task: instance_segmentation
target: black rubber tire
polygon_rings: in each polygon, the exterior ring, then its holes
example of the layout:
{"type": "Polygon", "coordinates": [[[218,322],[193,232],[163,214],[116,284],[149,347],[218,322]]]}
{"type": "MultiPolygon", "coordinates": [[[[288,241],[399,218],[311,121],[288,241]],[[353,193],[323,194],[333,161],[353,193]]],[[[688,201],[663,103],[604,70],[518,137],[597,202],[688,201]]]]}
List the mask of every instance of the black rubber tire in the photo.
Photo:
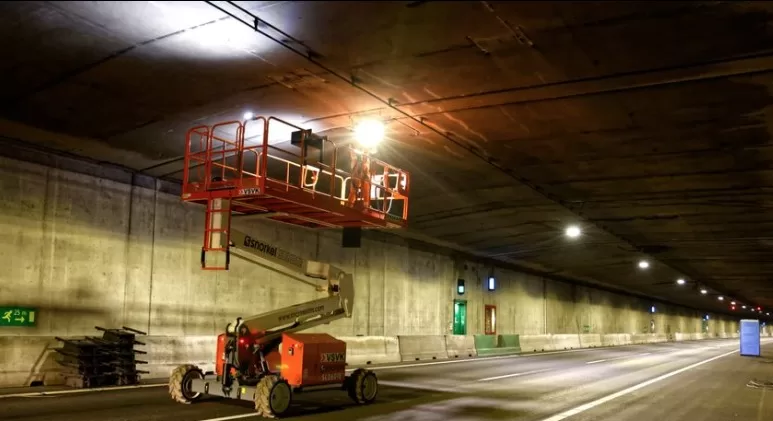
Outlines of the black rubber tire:
{"type": "Polygon", "coordinates": [[[378,381],[374,372],[360,368],[355,370],[349,377],[347,387],[350,398],[357,404],[369,404],[376,400],[378,393],[378,381]],[[373,390],[366,390],[369,385],[375,388],[373,390]]]}
{"type": "Polygon", "coordinates": [[[196,365],[186,364],[177,367],[171,374],[169,382],[169,393],[171,398],[178,403],[189,404],[197,400],[201,397],[200,393],[192,395],[184,391],[185,384],[191,376],[197,375],[199,378],[203,378],[203,373],[196,365]]]}
{"type": "Polygon", "coordinates": [[[266,375],[259,381],[255,395],[255,409],[258,414],[266,418],[279,418],[289,410],[292,399],[292,390],[287,382],[276,375],[266,375]],[[285,393],[289,393],[285,407],[272,405],[272,396],[278,388],[287,388],[285,393]]]}

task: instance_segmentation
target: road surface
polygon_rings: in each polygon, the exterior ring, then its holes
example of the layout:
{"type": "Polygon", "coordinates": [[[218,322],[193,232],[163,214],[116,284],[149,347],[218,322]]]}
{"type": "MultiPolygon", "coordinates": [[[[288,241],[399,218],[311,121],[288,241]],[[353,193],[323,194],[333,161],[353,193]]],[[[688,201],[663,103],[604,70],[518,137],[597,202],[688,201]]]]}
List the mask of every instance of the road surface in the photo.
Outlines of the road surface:
{"type": "MultiPolygon", "coordinates": [[[[773,342],[763,343],[763,358],[740,357],[735,339],[640,345],[515,356],[374,366],[381,384],[378,402],[367,406],[354,406],[344,392],[330,391],[297,395],[292,408],[291,418],[305,421],[346,420],[388,421],[507,420],[528,421],[773,421],[773,390],[747,387],[749,380],[773,381],[773,342]]],[[[164,385],[99,392],[92,391],[46,395],[19,395],[18,391],[0,392],[0,419],[31,421],[198,421],[259,420],[249,403],[212,398],[190,405],[178,404],[170,400],[164,385]]]]}

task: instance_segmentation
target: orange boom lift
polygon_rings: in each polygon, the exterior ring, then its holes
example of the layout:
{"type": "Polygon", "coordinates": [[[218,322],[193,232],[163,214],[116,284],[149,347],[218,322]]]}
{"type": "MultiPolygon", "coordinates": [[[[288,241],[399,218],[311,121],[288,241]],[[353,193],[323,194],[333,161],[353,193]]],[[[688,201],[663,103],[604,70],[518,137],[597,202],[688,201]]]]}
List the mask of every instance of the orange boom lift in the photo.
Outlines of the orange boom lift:
{"type": "Polygon", "coordinates": [[[360,368],[346,376],[346,343],[326,334],[303,334],[299,331],[352,315],[354,300],[354,283],[352,275],[326,263],[307,260],[275,245],[231,228],[231,219],[249,215],[259,216],[284,223],[312,228],[343,228],[347,230],[367,228],[400,228],[406,226],[410,177],[408,173],[376,159],[368,151],[351,148],[339,156],[339,147],[327,138],[273,117],[253,117],[245,121],[233,121],[191,128],[187,135],[182,199],[206,205],[201,265],[204,270],[228,270],[232,256],[253,262],[255,258],[270,261],[309,279],[324,296],[311,301],[236,320],[226,326],[225,332],[218,336],[214,373],[204,374],[200,368],[190,364],[179,366],[171,373],[168,392],[177,402],[190,403],[206,395],[253,401],[259,414],[272,419],[286,414],[294,393],[333,388],[344,389],[356,403],[366,404],[376,400],[378,383],[375,373],[360,368]],[[280,148],[268,142],[284,133],[290,137],[289,145],[280,148]]]}

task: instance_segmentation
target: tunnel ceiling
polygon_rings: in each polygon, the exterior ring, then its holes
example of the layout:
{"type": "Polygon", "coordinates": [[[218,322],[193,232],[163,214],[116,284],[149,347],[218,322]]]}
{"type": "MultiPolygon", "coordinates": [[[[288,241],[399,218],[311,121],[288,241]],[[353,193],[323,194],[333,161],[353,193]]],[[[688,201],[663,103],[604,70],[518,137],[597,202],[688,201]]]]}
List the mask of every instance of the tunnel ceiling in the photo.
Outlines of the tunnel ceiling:
{"type": "Polygon", "coordinates": [[[410,230],[402,234],[560,276],[602,284],[705,309],[726,310],[719,293],[747,303],[773,307],[773,177],[769,128],[773,61],[772,3],[752,2],[237,2],[260,19],[261,35],[217,9],[236,10],[224,2],[5,2],[0,5],[2,135],[165,177],[180,178],[185,130],[195,125],[237,118],[246,110],[281,117],[335,137],[349,135],[353,120],[364,115],[388,119],[388,140],[378,154],[413,173],[410,230]],[[585,235],[570,242],[562,233],[569,223],[582,224],[585,235]],[[654,265],[646,272],[636,269],[640,257],[648,257],[654,265]],[[681,276],[691,281],[680,288],[674,281],[681,276]],[[698,286],[707,286],[709,295],[700,296],[698,286]]]}

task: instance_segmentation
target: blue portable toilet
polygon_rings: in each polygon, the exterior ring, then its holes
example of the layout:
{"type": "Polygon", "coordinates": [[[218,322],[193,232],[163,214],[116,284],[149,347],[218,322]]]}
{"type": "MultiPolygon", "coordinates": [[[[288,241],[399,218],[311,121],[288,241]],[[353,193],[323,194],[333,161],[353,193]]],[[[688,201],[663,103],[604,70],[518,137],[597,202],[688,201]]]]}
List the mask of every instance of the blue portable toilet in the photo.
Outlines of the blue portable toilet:
{"type": "Polygon", "coordinates": [[[760,324],[759,320],[750,320],[746,319],[740,321],[740,354],[743,356],[755,356],[759,357],[761,353],[761,343],[760,324]]]}

